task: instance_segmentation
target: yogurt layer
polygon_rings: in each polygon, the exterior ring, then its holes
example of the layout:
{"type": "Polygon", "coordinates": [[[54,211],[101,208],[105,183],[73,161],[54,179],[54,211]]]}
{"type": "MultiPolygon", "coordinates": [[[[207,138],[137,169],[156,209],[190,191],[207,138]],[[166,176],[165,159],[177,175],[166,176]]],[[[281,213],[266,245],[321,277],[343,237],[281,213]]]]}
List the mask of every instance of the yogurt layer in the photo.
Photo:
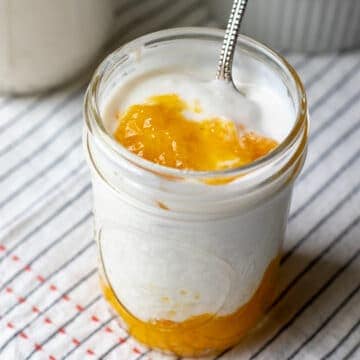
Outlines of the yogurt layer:
{"type": "Polygon", "coordinates": [[[220,80],[210,80],[213,69],[205,68],[199,73],[187,73],[185,69],[174,68],[166,71],[151,71],[135,76],[130,76],[127,82],[116,88],[103,110],[104,120],[112,133],[115,128],[118,120],[117,115],[124,112],[131,105],[144,103],[150,97],[154,95],[171,94],[176,94],[188,104],[199,111],[187,110],[185,114],[188,119],[197,120],[215,117],[233,121],[246,127],[247,129],[280,142],[285,138],[290,131],[294,120],[294,111],[290,102],[285,99],[268,84],[259,85],[236,83],[241,92],[237,91],[231,84],[220,80]]]}
{"type": "MultiPolygon", "coordinates": [[[[285,225],[283,216],[276,217],[287,212],[289,193],[288,189],[250,212],[240,212],[234,217],[218,220],[176,222],[164,220],[161,224],[151,215],[136,209],[129,210],[119,197],[107,191],[100,183],[94,184],[97,218],[102,227],[98,237],[102,255],[104,275],[119,302],[138,319],[144,322],[162,320],[181,322],[193,317],[207,314],[226,316],[234,313],[250,300],[258,288],[270,263],[277,257],[285,225]],[[263,228],[272,228],[272,234],[264,234],[263,228]],[[137,221],[141,223],[142,231],[138,231],[137,221]]],[[[165,94],[175,94],[189,105],[183,115],[195,122],[215,117],[227,121],[231,120],[247,129],[281,141],[290,131],[294,117],[291,105],[265,81],[259,86],[238,83],[241,93],[223,81],[209,80],[210,68],[204,67],[200,73],[188,72],[186,68],[175,68],[165,71],[146,71],[146,66],[140,74],[129,75],[127,81],[116,87],[101,111],[108,130],[114,132],[119,123],[119,114],[124,114],[132,105],[145,103],[149,97],[165,94]]],[[[168,197],[165,193],[155,200],[163,212],[172,210],[167,208],[168,197]]]]}

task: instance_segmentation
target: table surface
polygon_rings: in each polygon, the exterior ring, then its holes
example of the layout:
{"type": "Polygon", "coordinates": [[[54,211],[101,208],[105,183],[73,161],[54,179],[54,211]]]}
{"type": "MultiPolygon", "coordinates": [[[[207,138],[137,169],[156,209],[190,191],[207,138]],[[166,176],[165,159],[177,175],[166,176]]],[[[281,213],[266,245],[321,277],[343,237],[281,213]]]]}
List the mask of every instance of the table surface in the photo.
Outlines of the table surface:
{"type": "MultiPolygon", "coordinates": [[[[0,359],[95,359],[146,360],[175,359],[148,350],[128,337],[109,313],[97,283],[96,250],[92,235],[91,194],[90,177],[84,159],[81,143],[83,84],[74,84],[70,87],[48,94],[22,98],[0,97],[0,359]]],[[[319,56],[288,55],[289,60],[299,72],[305,84],[310,102],[311,130],[308,156],[303,172],[296,183],[281,269],[280,294],[263,327],[253,336],[216,359],[353,359],[360,358],[360,145],[360,51],[351,53],[319,56]]],[[[124,17],[119,28],[120,41],[158,27],[212,24],[207,12],[197,0],[156,9],[150,23],[137,5],[122,5],[117,13],[124,17]],[[131,29],[131,33],[123,33],[126,27],[131,29]],[[137,20],[131,17],[129,13],[136,13],[137,20]]]]}

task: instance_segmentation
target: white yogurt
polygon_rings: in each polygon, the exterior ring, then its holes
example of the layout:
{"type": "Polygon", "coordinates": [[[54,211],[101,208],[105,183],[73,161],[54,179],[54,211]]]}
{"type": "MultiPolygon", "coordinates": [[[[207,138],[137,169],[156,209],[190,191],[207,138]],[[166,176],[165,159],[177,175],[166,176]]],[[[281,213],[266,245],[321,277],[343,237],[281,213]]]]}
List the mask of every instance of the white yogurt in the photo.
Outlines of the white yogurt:
{"type": "MultiPolygon", "coordinates": [[[[193,316],[209,313],[221,315],[232,314],[249,300],[259,285],[267,267],[278,254],[281,242],[285,216],[281,216],[282,221],[275,221],[274,214],[287,214],[289,189],[280,194],[269,203],[227,219],[204,219],[200,225],[195,222],[158,223],[157,218],[133,209],[129,212],[128,208],[99,182],[94,186],[97,216],[102,218],[100,223],[109,225],[102,228],[99,240],[106,274],[113,288],[125,307],[142,320],[163,319],[181,321],[193,316]],[[272,233],[263,239],[263,228],[272,227],[272,233]],[[137,222],[141,222],[141,230],[138,229],[137,222]]],[[[224,81],[204,81],[211,69],[204,67],[196,77],[186,74],[186,69],[177,68],[172,71],[143,73],[133,76],[117,87],[103,109],[103,120],[113,128],[118,124],[117,113],[126,111],[129,106],[144,103],[150,96],[164,94],[177,94],[191,106],[198,104],[203,111],[198,113],[187,110],[185,115],[196,121],[206,118],[217,117],[237,122],[256,132],[282,140],[292,126],[294,115],[291,105],[268,86],[246,89],[249,95],[243,96],[224,81]],[[275,116],[278,126],[268,126],[274,123],[275,116]]],[[[170,203],[163,195],[158,200],[165,204],[170,203]]],[[[244,67],[243,72],[252,71],[244,67]]]]}
{"type": "MultiPolygon", "coordinates": [[[[115,128],[118,120],[116,115],[125,111],[129,106],[146,102],[148,98],[154,95],[169,94],[177,94],[190,106],[200,105],[202,111],[198,113],[194,111],[187,110],[185,116],[190,119],[197,120],[218,117],[244,125],[248,129],[281,142],[291,130],[295,116],[290,102],[272,89],[271,84],[266,84],[255,87],[247,84],[236,84],[246,96],[237,91],[228,82],[217,80],[210,80],[213,72],[213,67],[204,66],[195,74],[186,73],[186,69],[177,68],[156,72],[143,70],[142,73],[130,77],[127,82],[115,89],[109,102],[104,106],[103,113],[104,118],[112,132],[115,128]]],[[[241,70],[248,73],[254,70],[245,68],[241,70]]]]}
{"type": "MultiPolygon", "coordinates": [[[[291,188],[287,187],[270,201],[251,209],[238,209],[238,214],[227,218],[204,218],[203,221],[157,218],[164,215],[160,212],[153,214],[134,208],[129,212],[129,204],[120,200],[99,178],[94,178],[94,190],[96,225],[99,230],[99,244],[105,273],[113,289],[124,306],[139,319],[146,321],[157,319],[164,319],[182,321],[196,315],[209,314],[228,315],[232,314],[248,301],[257,289],[269,264],[279,253],[284,234],[291,188]],[[164,297],[170,301],[164,302],[164,297]]],[[[168,200],[164,197],[160,199],[166,204],[168,200]]]]}
{"type": "MultiPolygon", "coordinates": [[[[290,160],[301,141],[300,137],[286,154],[274,164],[269,164],[256,171],[222,186],[212,186],[183,174],[185,181],[176,181],[153,172],[138,166],[106,147],[91,130],[85,133],[85,147],[93,177],[95,227],[101,258],[101,268],[120,302],[136,317],[144,321],[160,319],[183,321],[197,315],[207,314],[230,315],[250,300],[259,286],[267,268],[279,253],[286,226],[292,188],[292,181],[301,167],[304,156],[301,151],[284,172],[280,172],[290,160]]],[[[245,92],[245,97],[220,84],[212,81],[218,51],[210,44],[189,40],[181,40],[175,45],[170,41],[160,47],[153,46],[147,52],[134,45],[126,61],[122,61],[123,70],[111,74],[101,88],[99,104],[102,122],[111,134],[117,125],[117,113],[125,110],[129,105],[142,102],[150,96],[165,93],[177,93],[188,102],[198,101],[206,116],[219,116],[239,122],[251,129],[280,141],[286,137],[295,122],[294,103],[286,86],[272,68],[254,60],[245,52],[242,58],[236,60],[234,74],[237,86],[245,92]]],[[[89,92],[85,109],[91,122],[91,103],[89,92]]],[[[116,61],[110,59],[107,65],[110,72],[116,61]]],[[[190,113],[194,120],[198,120],[198,115],[190,113]]]]}

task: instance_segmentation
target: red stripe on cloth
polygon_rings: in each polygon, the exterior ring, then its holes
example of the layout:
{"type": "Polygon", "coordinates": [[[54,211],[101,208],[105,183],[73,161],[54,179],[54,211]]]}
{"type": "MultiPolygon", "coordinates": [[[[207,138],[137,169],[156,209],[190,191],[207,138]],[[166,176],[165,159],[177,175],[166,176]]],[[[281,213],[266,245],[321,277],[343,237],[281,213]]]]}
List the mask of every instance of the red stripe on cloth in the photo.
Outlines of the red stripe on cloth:
{"type": "Polygon", "coordinates": [[[30,272],[32,270],[30,265],[26,265],[24,269],[26,269],[24,270],[30,272]]]}
{"type": "Polygon", "coordinates": [[[25,339],[28,339],[28,336],[25,334],[27,333],[21,332],[20,331],[19,336],[25,339]]]}
{"type": "Polygon", "coordinates": [[[50,318],[46,317],[44,320],[44,322],[48,324],[52,324],[52,320],[50,318]]]}
{"type": "MultiPolygon", "coordinates": [[[[33,272],[35,279],[41,283],[44,283],[47,278],[39,274],[34,273],[33,269],[28,264],[22,269],[28,272],[33,272]]],[[[90,320],[97,323],[103,321],[95,314],[90,315],[90,320]]],[[[80,304],[74,303],[77,311],[80,313],[86,309],[80,304]]],[[[73,344],[77,347],[82,343],[75,337],[70,338],[73,344]]],[[[60,291],[55,284],[50,284],[49,289],[54,292],[58,292],[60,291]]],[[[42,345],[38,343],[34,343],[35,351],[43,351],[42,345]]],[[[64,294],[60,297],[65,301],[73,301],[68,294],[64,294]]],[[[42,311],[35,305],[31,307],[31,311],[37,314],[42,311]]],[[[26,298],[22,296],[17,296],[18,303],[26,303],[26,298]]],[[[50,317],[45,317],[43,321],[47,324],[54,324],[50,317]]],[[[110,334],[114,332],[111,327],[107,326],[104,330],[110,334]]],[[[68,335],[64,328],[60,328],[57,333],[68,335]]],[[[25,339],[29,340],[27,335],[23,332],[17,334],[25,339]]],[[[13,293],[16,295],[11,287],[7,287],[5,290],[9,293],[13,293]]],[[[13,260],[17,261],[21,261],[17,255],[13,255],[13,260]]],[[[120,338],[119,341],[120,344],[125,343],[127,339],[120,338]]],[[[134,347],[134,353],[141,354],[140,350],[134,347]]],[[[92,349],[88,349],[88,354],[91,355],[95,354],[92,349]]],[[[8,327],[13,329],[15,328],[13,324],[9,322],[8,327]]],[[[50,357],[53,355],[49,355],[49,359],[50,357]]]]}
{"type": "Polygon", "coordinates": [[[91,320],[95,322],[99,322],[99,318],[95,315],[94,314],[91,318],[91,320]]]}
{"type": "Polygon", "coordinates": [[[44,282],[45,280],[45,278],[43,276],[39,275],[36,277],[39,282],[44,282]]]}
{"type": "MultiPolygon", "coordinates": [[[[33,343],[33,345],[35,349],[35,351],[43,351],[43,349],[42,345],[38,343],[31,340],[27,334],[23,331],[22,331],[17,334],[17,336],[18,336],[33,343]]],[[[9,328],[14,329],[15,327],[10,321],[7,325],[9,328]]],[[[53,355],[49,355],[49,359],[53,360],[57,360],[56,359],[53,355]]]]}
{"type": "Polygon", "coordinates": [[[76,304],[76,309],[80,312],[82,312],[84,310],[83,306],[79,305],[81,304],[76,304]]]}

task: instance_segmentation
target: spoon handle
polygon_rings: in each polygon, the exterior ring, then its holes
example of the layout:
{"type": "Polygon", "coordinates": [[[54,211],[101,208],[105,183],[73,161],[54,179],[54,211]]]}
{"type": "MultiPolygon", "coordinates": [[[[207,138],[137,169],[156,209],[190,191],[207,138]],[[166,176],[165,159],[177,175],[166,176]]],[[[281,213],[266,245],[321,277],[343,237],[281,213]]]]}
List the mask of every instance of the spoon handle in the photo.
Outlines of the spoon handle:
{"type": "Polygon", "coordinates": [[[235,49],[241,23],[245,10],[248,0],[234,0],[224,39],[220,56],[216,78],[221,80],[232,81],[232,66],[235,49]]]}

